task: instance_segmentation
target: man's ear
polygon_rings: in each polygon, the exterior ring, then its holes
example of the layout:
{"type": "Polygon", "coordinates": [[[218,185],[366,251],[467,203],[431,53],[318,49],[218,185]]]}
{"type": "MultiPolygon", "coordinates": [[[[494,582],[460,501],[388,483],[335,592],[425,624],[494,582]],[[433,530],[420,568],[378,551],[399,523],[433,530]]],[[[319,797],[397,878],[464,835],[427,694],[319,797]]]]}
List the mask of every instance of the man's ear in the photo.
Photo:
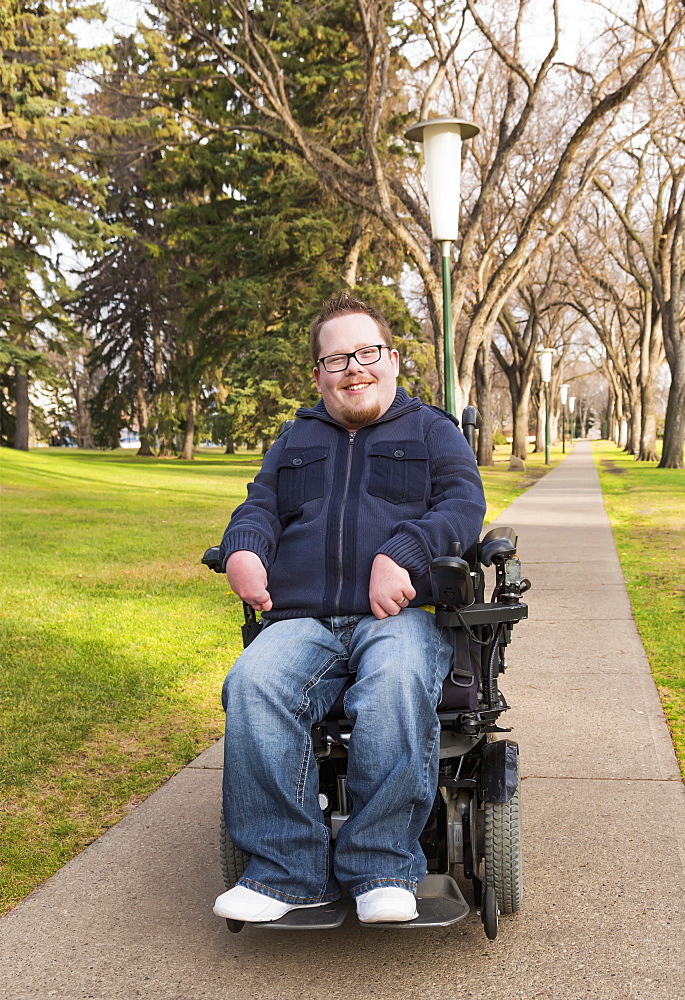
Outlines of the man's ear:
{"type": "Polygon", "coordinates": [[[318,390],[320,394],[321,392],[320,380],[319,373],[319,369],[318,365],[313,368],[312,373],[318,390]]]}
{"type": "Polygon", "coordinates": [[[399,375],[400,365],[400,359],[399,352],[395,349],[391,349],[390,355],[392,362],[395,375],[399,375]]]}

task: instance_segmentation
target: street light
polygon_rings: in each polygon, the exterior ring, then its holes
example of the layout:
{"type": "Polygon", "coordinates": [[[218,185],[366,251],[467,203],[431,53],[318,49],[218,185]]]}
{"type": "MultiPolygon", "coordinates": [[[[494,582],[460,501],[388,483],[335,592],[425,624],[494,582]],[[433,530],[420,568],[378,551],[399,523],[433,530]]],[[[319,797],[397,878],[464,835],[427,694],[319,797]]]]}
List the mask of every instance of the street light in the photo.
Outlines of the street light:
{"type": "Polygon", "coordinates": [[[540,375],[545,388],[545,464],[549,466],[549,382],[551,381],[553,349],[549,348],[543,348],[538,351],[540,358],[540,375]]]}
{"type": "Polygon", "coordinates": [[[562,406],[562,453],[565,454],[565,427],[566,407],[570,385],[565,383],[560,386],[560,399],[562,406]]]}
{"type": "MultiPolygon", "coordinates": [[[[569,410],[572,418],[575,409],[576,397],[572,396],[568,400],[569,406],[569,410]]],[[[571,419],[569,422],[570,437],[571,445],[573,442],[573,420],[571,419]]]]}
{"type": "Polygon", "coordinates": [[[462,141],[473,137],[481,131],[475,124],[453,117],[438,117],[418,123],[405,132],[406,139],[423,143],[430,218],[433,239],[441,244],[442,262],[444,364],[445,408],[456,416],[455,367],[451,309],[451,281],[450,268],[451,244],[458,236],[460,193],[461,151],[462,141]]]}

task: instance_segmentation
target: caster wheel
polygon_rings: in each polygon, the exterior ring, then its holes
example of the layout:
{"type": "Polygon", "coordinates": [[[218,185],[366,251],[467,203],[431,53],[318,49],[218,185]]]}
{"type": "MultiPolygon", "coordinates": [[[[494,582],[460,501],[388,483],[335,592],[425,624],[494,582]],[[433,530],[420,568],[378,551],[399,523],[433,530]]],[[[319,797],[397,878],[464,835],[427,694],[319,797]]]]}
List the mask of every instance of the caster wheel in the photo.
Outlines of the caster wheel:
{"type": "Polygon", "coordinates": [[[226,918],[226,922],[228,929],[231,933],[239,933],[242,929],[244,925],[244,921],[236,920],[237,919],[226,918]]]}
{"type": "Polygon", "coordinates": [[[484,891],[481,903],[481,912],[484,928],[486,935],[489,940],[495,940],[497,933],[499,912],[497,902],[497,894],[494,886],[487,886],[484,891]]]}

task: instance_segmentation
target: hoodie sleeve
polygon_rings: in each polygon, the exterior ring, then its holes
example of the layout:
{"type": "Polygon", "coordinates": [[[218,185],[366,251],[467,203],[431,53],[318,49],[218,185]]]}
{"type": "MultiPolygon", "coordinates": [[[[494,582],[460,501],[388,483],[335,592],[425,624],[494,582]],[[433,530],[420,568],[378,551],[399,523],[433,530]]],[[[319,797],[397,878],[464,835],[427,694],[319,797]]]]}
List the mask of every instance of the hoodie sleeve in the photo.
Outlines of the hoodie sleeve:
{"type": "Polygon", "coordinates": [[[221,566],[224,572],[228,557],[234,552],[240,550],[247,550],[256,552],[268,572],[275,553],[281,531],[281,525],[278,513],[277,501],[278,463],[288,436],[287,430],[276,441],[266,454],[260,471],[249,485],[247,499],[235,509],[224,534],[220,549],[221,566]]]}
{"type": "Polygon", "coordinates": [[[433,421],[426,438],[429,454],[431,481],[431,495],[426,513],[422,517],[402,522],[389,540],[377,550],[408,570],[412,577],[417,578],[427,574],[430,561],[437,556],[448,554],[451,543],[459,541],[463,554],[478,538],[482,528],[486,507],[483,487],[473,453],[462,433],[447,416],[433,421]]]}

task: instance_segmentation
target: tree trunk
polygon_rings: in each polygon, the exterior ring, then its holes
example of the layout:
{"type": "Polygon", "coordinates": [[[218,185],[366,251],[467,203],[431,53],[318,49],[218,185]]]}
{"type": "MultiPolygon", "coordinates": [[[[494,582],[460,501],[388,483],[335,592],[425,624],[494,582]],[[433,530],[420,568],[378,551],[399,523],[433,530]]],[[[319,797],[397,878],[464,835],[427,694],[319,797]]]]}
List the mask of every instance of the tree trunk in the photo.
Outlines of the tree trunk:
{"type": "Polygon", "coordinates": [[[186,409],[186,416],[184,424],[184,437],[182,449],[179,459],[190,460],[194,459],[193,447],[195,426],[196,404],[196,400],[192,399],[188,401],[186,409]]]}
{"type": "Polygon", "coordinates": [[[83,387],[77,374],[74,394],[76,410],[75,414],[76,422],[76,431],[78,447],[84,449],[92,449],[95,447],[93,441],[91,419],[87,404],[83,397],[83,387]]]}
{"type": "Polygon", "coordinates": [[[477,462],[479,466],[488,466],[493,464],[493,432],[491,386],[490,357],[489,345],[482,344],[478,352],[475,367],[477,400],[477,404],[481,419],[481,426],[478,433],[477,452],[477,462]]]}
{"type": "Polygon", "coordinates": [[[139,428],[140,447],[136,455],[143,456],[151,456],[153,453],[150,443],[148,425],[149,420],[147,400],[145,395],[145,391],[143,385],[139,384],[136,391],[136,401],[137,417],[139,428]]]}
{"type": "Polygon", "coordinates": [[[630,407],[631,411],[630,422],[630,430],[627,450],[637,458],[640,446],[640,438],[642,422],[642,408],[639,388],[634,386],[631,394],[630,407]]]}
{"type": "Polygon", "coordinates": [[[656,446],[657,438],[657,430],[656,421],[654,383],[653,379],[649,378],[646,383],[641,386],[641,413],[642,421],[638,456],[638,460],[651,462],[659,460],[656,446]]]}
{"type": "Polygon", "coordinates": [[[527,455],[529,424],[530,383],[518,394],[513,410],[513,426],[512,455],[525,461],[527,455]]]}
{"type": "Polygon", "coordinates": [[[544,452],[545,448],[545,410],[544,387],[541,383],[538,390],[538,401],[537,416],[535,450],[537,452],[544,452]]]}
{"type": "Polygon", "coordinates": [[[28,376],[15,368],[15,426],[14,449],[29,451],[29,409],[28,376]]]}
{"type": "Polygon", "coordinates": [[[662,455],[659,468],[683,469],[683,449],[685,441],[685,340],[682,340],[675,357],[675,364],[671,367],[672,379],[669,394],[666,415],[662,455]]]}
{"type": "Polygon", "coordinates": [[[225,454],[235,454],[235,443],[234,439],[229,437],[226,442],[225,454]]]}

